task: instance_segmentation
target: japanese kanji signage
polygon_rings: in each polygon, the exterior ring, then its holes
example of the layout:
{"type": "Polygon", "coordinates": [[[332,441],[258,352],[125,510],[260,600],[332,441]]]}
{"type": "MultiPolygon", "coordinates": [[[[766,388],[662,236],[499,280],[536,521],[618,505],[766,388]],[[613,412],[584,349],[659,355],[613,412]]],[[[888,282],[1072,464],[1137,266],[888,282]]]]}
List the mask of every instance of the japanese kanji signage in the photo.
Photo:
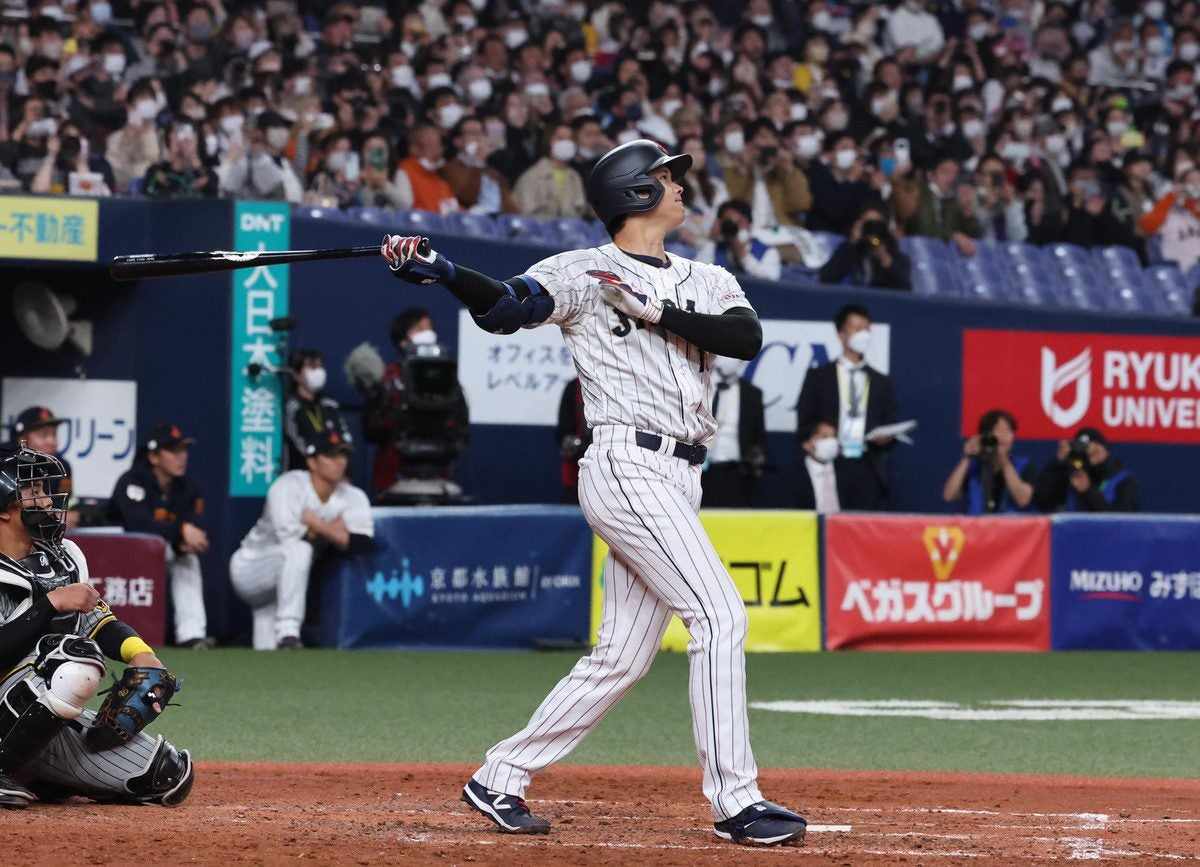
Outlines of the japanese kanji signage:
{"type": "Polygon", "coordinates": [[[160,536],[137,533],[107,533],[90,530],[74,530],[70,536],[81,548],[88,562],[91,583],[120,619],[131,626],[151,645],[156,647],[164,644],[166,620],[166,576],[165,571],[166,543],[160,536]]]}
{"type": "Polygon", "coordinates": [[[73,477],[73,494],[77,497],[109,498],[119,476],[131,466],[137,447],[136,413],[137,401],[137,383],[132,381],[31,378],[4,378],[2,386],[2,413],[6,435],[18,413],[32,406],[44,406],[64,422],[57,429],[60,454],[70,463],[73,477]]]}
{"type": "Polygon", "coordinates": [[[826,570],[825,603],[827,648],[938,650],[1047,650],[1050,642],[1050,521],[1041,517],[956,518],[948,516],[846,515],[830,516],[826,521],[826,570]]]}
{"type": "MultiPolygon", "coordinates": [[[[287,364],[280,354],[278,335],[270,328],[271,320],[288,315],[289,265],[259,266],[232,271],[232,376],[230,431],[230,496],[265,496],[270,483],[282,469],[283,394],[280,381],[272,371],[287,364]]],[[[286,203],[236,202],[234,212],[234,250],[241,251],[288,249],[290,241],[290,209],[286,203]]]]}
{"type": "Polygon", "coordinates": [[[82,261],[97,261],[99,212],[97,201],[77,198],[22,197],[0,196],[0,258],[82,261]]]}

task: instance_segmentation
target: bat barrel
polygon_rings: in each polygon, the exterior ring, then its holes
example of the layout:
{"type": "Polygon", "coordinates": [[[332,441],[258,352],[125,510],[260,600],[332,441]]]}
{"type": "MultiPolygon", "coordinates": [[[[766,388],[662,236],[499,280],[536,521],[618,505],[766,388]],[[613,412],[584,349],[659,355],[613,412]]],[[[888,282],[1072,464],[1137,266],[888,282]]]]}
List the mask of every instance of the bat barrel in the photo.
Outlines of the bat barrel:
{"type": "Polygon", "coordinates": [[[172,254],[142,254],[114,257],[109,269],[113,279],[122,281],[172,276],[231,271],[244,268],[312,261],[330,260],[378,255],[380,248],[376,245],[358,247],[283,251],[212,251],[172,254]]]}

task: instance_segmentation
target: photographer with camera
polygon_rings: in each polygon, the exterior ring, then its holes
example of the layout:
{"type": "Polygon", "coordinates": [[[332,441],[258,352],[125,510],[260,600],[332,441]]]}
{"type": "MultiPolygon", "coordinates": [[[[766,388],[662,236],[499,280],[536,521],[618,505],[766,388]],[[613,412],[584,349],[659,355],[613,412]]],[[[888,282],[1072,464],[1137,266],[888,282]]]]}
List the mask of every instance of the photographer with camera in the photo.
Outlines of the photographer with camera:
{"type": "Polygon", "coordinates": [[[995,409],[984,413],[979,420],[978,433],[965,441],[962,456],[944,484],[943,499],[948,503],[962,501],[965,514],[978,515],[1028,510],[1034,495],[1034,467],[1027,457],[1012,454],[1017,428],[1016,419],[1007,410],[995,409]]]}
{"type": "Polygon", "coordinates": [[[1037,477],[1034,493],[1035,504],[1042,512],[1135,512],[1140,511],[1138,487],[1136,477],[1111,455],[1107,438],[1098,428],[1081,428],[1072,440],[1059,442],[1056,457],[1037,477]]]}
{"type": "Polygon", "coordinates": [[[322,353],[315,349],[298,349],[290,355],[288,372],[292,381],[288,384],[289,396],[285,404],[284,430],[287,444],[286,469],[299,469],[306,466],[307,447],[318,434],[336,432],[346,443],[353,442],[351,434],[337,401],[323,393],[327,380],[327,375],[322,353]]]}
{"type": "Polygon", "coordinates": [[[720,206],[712,231],[712,239],[698,249],[696,257],[698,261],[716,264],[739,276],[743,275],[768,280],[779,280],[782,270],[782,261],[778,250],[765,244],[751,235],[751,208],[745,201],[730,200],[720,206]]]}
{"type": "Polygon", "coordinates": [[[911,292],[911,261],[900,249],[898,241],[890,231],[883,211],[878,205],[870,205],[864,209],[854,223],[847,241],[841,244],[817,275],[822,283],[836,284],[842,283],[911,292]]]}
{"type": "Polygon", "coordinates": [[[370,345],[359,346],[347,361],[347,372],[357,388],[365,394],[364,431],[368,441],[378,444],[373,471],[374,501],[380,504],[445,504],[462,500],[462,488],[452,481],[455,460],[465,450],[469,435],[469,417],[465,396],[457,378],[457,364],[446,348],[438,344],[429,310],[409,307],[393,320],[390,337],[399,357],[383,369],[382,360],[370,345]]]}

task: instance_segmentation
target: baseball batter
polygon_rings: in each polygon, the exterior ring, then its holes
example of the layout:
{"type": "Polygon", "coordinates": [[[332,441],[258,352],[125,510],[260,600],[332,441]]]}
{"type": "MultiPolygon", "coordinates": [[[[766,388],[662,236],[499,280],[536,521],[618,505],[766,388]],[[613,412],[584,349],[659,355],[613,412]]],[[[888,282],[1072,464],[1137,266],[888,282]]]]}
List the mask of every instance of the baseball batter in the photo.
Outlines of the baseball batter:
{"type": "Polygon", "coordinates": [[[650,667],[672,614],[680,616],[690,632],[690,697],[694,737],[718,836],[731,841],[767,845],[803,843],[805,819],[761,797],[750,740],[746,705],[744,643],[748,621],[741,597],[698,519],[701,467],[717,425],[712,414],[714,356],[752,359],[762,346],[761,324],[735,278],[722,268],[666,255],[663,239],[685,219],[680,180],[691,164],[689,155],[671,156],[655,142],[639,140],[615,148],[598,161],[588,181],[589,200],[612,237],[612,244],[555,255],[503,283],[445,259],[419,237],[386,236],[381,251],[398,277],[413,283],[442,283],[468,307],[480,328],[502,334],[545,323],[560,327],[579,375],[592,442],[580,464],[579,501],[589,524],[611,549],[604,568],[604,614],[597,644],[548,695],[524,729],[493,747],[464,789],[463,800],[509,833],[547,833],[550,824],[530,812],[522,797],[534,773],[566,756],[650,667]]]}

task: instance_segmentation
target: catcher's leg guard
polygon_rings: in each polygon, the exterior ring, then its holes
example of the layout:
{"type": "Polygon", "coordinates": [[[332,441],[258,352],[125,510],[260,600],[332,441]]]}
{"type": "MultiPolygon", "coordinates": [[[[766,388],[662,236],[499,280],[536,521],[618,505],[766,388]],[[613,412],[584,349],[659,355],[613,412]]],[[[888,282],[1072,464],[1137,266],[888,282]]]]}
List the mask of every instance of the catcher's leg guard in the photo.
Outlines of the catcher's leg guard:
{"type": "Polygon", "coordinates": [[[103,654],[95,642],[81,637],[64,635],[48,635],[39,640],[38,656],[33,666],[35,672],[45,680],[48,688],[40,700],[59,717],[69,720],[77,718],[88,701],[96,695],[106,670],[103,654]]]}
{"type": "Polygon", "coordinates": [[[68,720],[53,711],[29,680],[23,680],[11,688],[0,703],[0,772],[15,772],[39,754],[62,730],[68,720]]]}
{"type": "Polygon", "coordinates": [[[194,769],[188,750],[179,751],[165,739],[161,741],[146,770],[141,774],[128,780],[126,786],[134,802],[176,806],[188,798],[194,781],[194,769]]]}

